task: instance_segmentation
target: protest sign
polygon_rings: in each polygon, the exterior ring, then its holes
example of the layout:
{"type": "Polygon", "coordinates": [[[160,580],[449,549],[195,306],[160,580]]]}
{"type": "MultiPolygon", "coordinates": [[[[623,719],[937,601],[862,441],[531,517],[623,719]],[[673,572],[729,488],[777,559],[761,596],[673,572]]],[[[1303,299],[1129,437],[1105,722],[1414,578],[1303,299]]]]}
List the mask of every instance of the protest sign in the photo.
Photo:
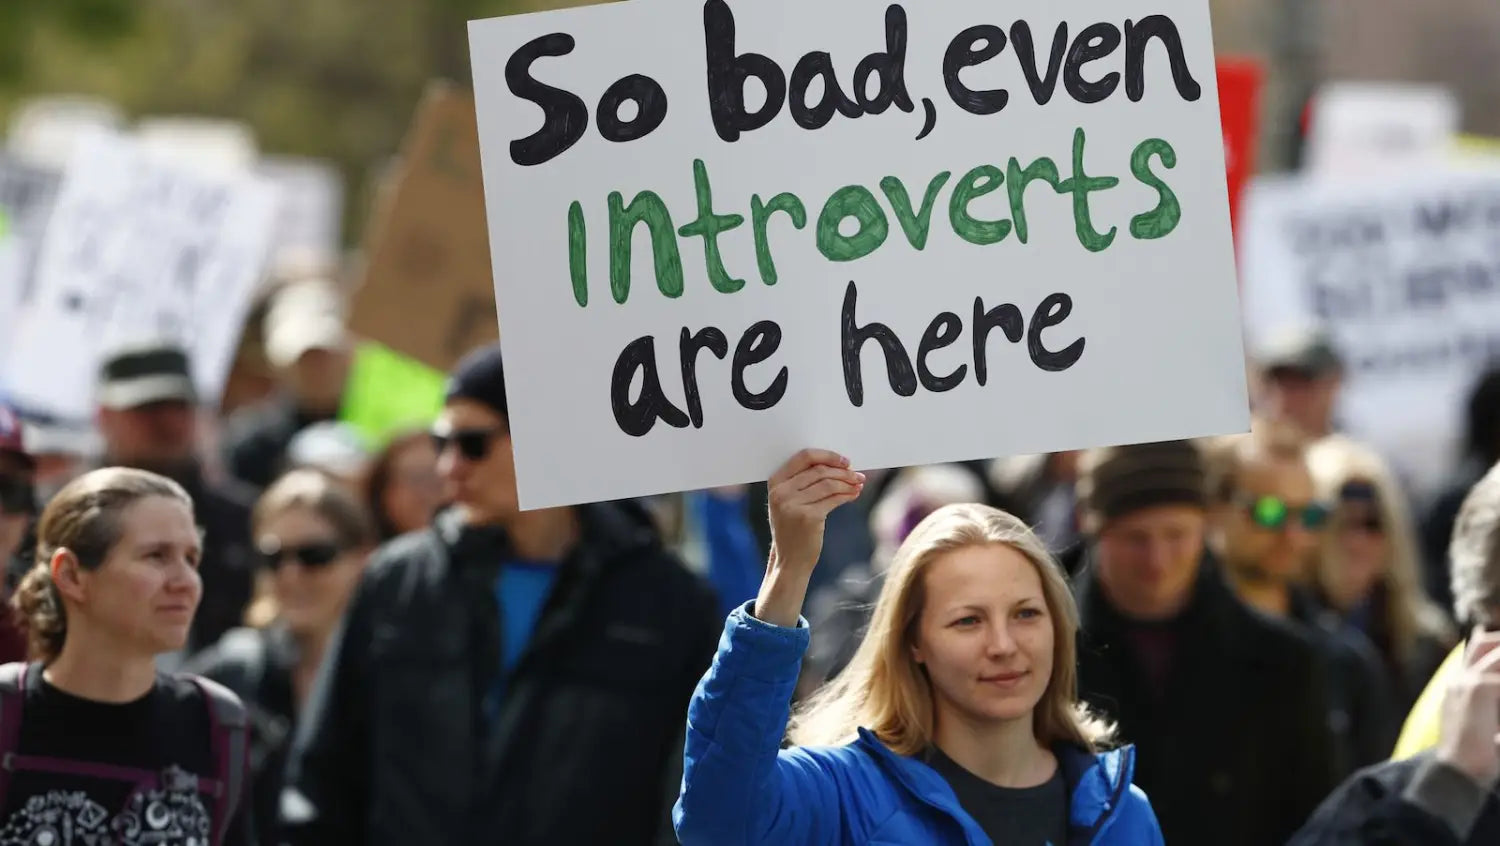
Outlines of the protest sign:
{"type": "Polygon", "coordinates": [[[314,159],[275,156],[263,158],[257,165],[256,172],[275,186],[278,193],[278,209],[275,234],[273,238],[273,253],[306,255],[317,260],[337,262],[341,251],[344,192],[342,177],[332,164],[314,159]]]}
{"type": "Polygon", "coordinates": [[[338,419],[355,428],[367,443],[378,449],[394,433],[406,427],[428,425],[438,416],[443,406],[446,375],[375,342],[363,342],[357,346],[338,419]]]}
{"type": "Polygon", "coordinates": [[[1307,154],[1307,170],[1321,177],[1356,179],[1386,172],[1392,167],[1429,167],[1438,165],[1447,154],[1460,125],[1460,105],[1456,94],[1441,86],[1424,84],[1346,81],[1326,84],[1319,89],[1312,103],[1307,154]]]}
{"type": "Polygon", "coordinates": [[[1483,173],[1416,172],[1376,181],[1348,183],[1301,179],[1258,180],[1248,194],[1242,233],[1245,322],[1252,348],[1285,327],[1326,326],[1346,359],[1347,372],[1339,416],[1346,429],[1381,446],[1419,487],[1434,483],[1449,463],[1466,393],[1475,375],[1500,353],[1500,166],[1483,173]]]}
{"type": "Polygon", "coordinates": [[[353,331],[446,372],[469,349],[497,338],[494,297],[473,97],[446,84],[433,84],[425,94],[403,149],[394,183],[383,193],[367,237],[364,280],[355,295],[350,324],[353,331]]]}
{"type": "Polygon", "coordinates": [[[1245,431],[1248,415],[1218,99],[1207,1],[1081,2],[1010,7],[972,0],[920,6],[711,0],[703,4],[634,2],[471,22],[469,32],[520,502],[530,508],[762,480],[799,447],[839,449],[863,469],[1245,431]]]}
{"type": "Polygon", "coordinates": [[[26,366],[12,368],[12,393],[25,410],[72,421],[91,417],[97,368],[103,356],[124,345],[171,340],[183,344],[190,354],[199,391],[205,404],[217,403],[253,291],[261,277],[271,231],[275,196],[269,187],[248,174],[203,173],[146,152],[133,140],[120,135],[99,133],[82,140],[66,172],[38,255],[34,288],[23,314],[11,356],[26,366]]]}
{"type": "Polygon", "coordinates": [[[16,309],[27,297],[30,290],[35,253],[51,211],[61,178],[60,172],[25,162],[15,155],[0,152],[0,211],[5,214],[9,234],[7,275],[3,284],[13,286],[2,294],[16,309]]]}
{"type": "Polygon", "coordinates": [[[14,334],[14,327],[21,305],[24,288],[21,240],[10,223],[9,218],[4,208],[0,206],[0,388],[4,388],[7,361],[14,334]]]}
{"type": "Polygon", "coordinates": [[[1224,136],[1226,173],[1232,224],[1237,225],[1245,183],[1256,168],[1257,135],[1259,130],[1260,91],[1264,73],[1259,62],[1252,58],[1219,59],[1217,70],[1221,118],[1224,136]]]}

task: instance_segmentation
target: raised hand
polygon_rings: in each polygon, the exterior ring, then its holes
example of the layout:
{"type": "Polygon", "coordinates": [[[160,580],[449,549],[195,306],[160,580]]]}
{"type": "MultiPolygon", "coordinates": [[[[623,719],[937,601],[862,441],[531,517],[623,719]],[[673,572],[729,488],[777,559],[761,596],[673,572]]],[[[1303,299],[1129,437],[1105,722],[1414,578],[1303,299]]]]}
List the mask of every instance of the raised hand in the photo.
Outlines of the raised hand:
{"type": "Polygon", "coordinates": [[[1493,787],[1500,778],[1500,728],[1500,647],[1500,633],[1476,630],[1467,646],[1464,667],[1451,683],[1444,699],[1441,734],[1436,754],[1438,759],[1461,771],[1487,790],[1493,787]]]}
{"type": "Polygon", "coordinates": [[[768,482],[770,520],[772,533],[771,553],[766,576],[755,607],[756,618],[776,625],[791,626],[796,624],[811,575],[821,553],[826,518],[833,509],[857,498],[863,490],[864,474],[852,471],[846,458],[827,450],[805,449],[796,454],[775,473],[768,482]]]}

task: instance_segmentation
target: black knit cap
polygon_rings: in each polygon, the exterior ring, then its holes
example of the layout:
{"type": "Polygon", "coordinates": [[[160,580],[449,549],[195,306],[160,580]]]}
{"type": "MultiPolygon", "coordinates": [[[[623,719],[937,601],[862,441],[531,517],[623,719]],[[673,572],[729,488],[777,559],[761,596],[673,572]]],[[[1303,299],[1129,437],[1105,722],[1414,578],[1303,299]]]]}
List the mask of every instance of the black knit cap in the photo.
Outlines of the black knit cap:
{"type": "Polygon", "coordinates": [[[495,342],[472,351],[459,361],[449,375],[445,390],[445,402],[460,398],[475,401],[489,407],[509,419],[503,364],[499,342],[495,342]]]}
{"type": "Polygon", "coordinates": [[[1190,441],[1168,441],[1097,449],[1085,454],[1078,485],[1078,499],[1098,521],[1104,522],[1150,507],[1164,505],[1186,505],[1206,508],[1208,503],[1208,477],[1205,459],[1197,445],[1190,441]]]}

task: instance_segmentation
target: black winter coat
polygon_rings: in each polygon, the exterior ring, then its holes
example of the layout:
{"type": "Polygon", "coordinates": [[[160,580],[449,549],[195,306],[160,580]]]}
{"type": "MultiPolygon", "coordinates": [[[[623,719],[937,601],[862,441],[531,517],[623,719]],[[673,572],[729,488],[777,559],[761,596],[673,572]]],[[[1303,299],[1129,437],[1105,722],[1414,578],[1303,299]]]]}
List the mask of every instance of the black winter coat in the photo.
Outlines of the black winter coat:
{"type": "Polygon", "coordinates": [[[1234,596],[1214,562],[1205,555],[1192,600],[1176,621],[1166,624],[1175,635],[1176,649],[1162,700],[1158,702],[1129,638],[1130,623],[1107,602],[1098,582],[1095,564],[1086,561],[1076,581],[1083,630],[1079,650],[1080,697],[1118,723],[1121,741],[1137,745],[1136,783],[1151,800],[1167,844],[1230,846],[1282,846],[1337,783],[1323,664],[1314,646],[1288,626],[1255,613],[1234,596]]]}
{"type": "MultiPolygon", "coordinates": [[[[1432,765],[1430,752],[1408,760],[1383,763],[1359,772],[1347,781],[1321,805],[1313,817],[1288,846],[1492,846],[1500,842],[1500,796],[1492,791],[1484,800],[1467,838],[1461,840],[1453,825],[1419,806],[1406,794],[1421,770],[1432,765]]],[[[1459,790],[1436,783],[1433,791],[1443,805],[1452,805],[1459,790]]]]}
{"type": "Polygon", "coordinates": [[[399,537],[377,551],[357,589],[302,716],[288,769],[290,802],[283,804],[284,834],[291,846],[443,846],[598,844],[644,846],[671,837],[670,810],[680,786],[687,702],[711,660],[722,625],[712,590],[662,547],[645,511],[626,502],[579,507],[583,539],[565,561],[530,642],[507,682],[500,714],[491,722],[482,716],[482,699],[501,667],[500,613],[493,589],[500,563],[510,555],[499,529],[464,529],[445,513],[432,529],[399,537]]]}

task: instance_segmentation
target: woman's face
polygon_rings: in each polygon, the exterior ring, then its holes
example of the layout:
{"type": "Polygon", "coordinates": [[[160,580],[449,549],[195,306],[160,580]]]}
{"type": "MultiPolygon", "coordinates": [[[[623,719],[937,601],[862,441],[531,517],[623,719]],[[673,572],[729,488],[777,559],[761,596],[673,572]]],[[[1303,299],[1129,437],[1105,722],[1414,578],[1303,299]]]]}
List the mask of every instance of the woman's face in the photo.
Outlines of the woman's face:
{"type": "Polygon", "coordinates": [[[436,470],[437,456],[429,439],[421,438],[407,444],[393,458],[390,469],[390,480],[384,492],[382,505],[386,515],[401,533],[413,531],[426,527],[442,502],[442,484],[436,470]]]}
{"type": "Polygon", "coordinates": [[[152,655],[183,649],[201,596],[202,584],[198,570],[201,548],[198,531],[189,507],[177,499],[153,496],[132,503],[120,513],[122,534],[99,568],[92,571],[80,570],[76,590],[71,586],[63,592],[71,595],[77,607],[68,609],[104,631],[113,641],[152,655]]]}
{"type": "Polygon", "coordinates": [[[963,548],[943,555],[929,565],[925,578],[926,597],[920,613],[914,656],[925,666],[933,687],[938,718],[981,723],[1028,718],[1049,684],[1054,660],[1054,630],[1037,569],[1023,554],[1008,546],[995,544],[963,548]]]}
{"type": "Polygon", "coordinates": [[[1362,497],[1341,499],[1335,513],[1334,525],[1338,550],[1333,589],[1335,602],[1346,608],[1365,598],[1387,570],[1389,546],[1382,512],[1376,500],[1362,497]]]}
{"type": "Polygon", "coordinates": [[[292,508],[268,518],[260,528],[257,544],[265,565],[272,570],[272,591],[284,622],[296,634],[314,634],[330,632],[341,616],[363,567],[366,551],[350,549],[342,543],[332,525],[312,509],[292,508]]]}

